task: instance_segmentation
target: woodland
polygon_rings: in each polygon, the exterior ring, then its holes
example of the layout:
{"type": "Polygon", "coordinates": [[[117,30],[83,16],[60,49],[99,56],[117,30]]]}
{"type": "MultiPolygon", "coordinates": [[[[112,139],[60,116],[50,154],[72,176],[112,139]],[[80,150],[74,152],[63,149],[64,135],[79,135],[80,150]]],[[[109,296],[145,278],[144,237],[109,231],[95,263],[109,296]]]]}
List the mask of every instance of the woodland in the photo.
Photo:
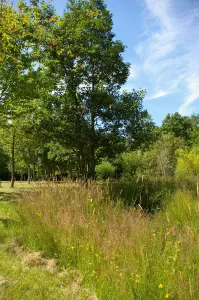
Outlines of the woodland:
{"type": "Polygon", "coordinates": [[[196,176],[198,167],[195,158],[198,154],[198,137],[199,115],[194,115],[190,117],[182,116],[178,113],[172,115],[168,114],[163,121],[161,126],[156,126],[143,104],[146,93],[144,89],[128,91],[123,88],[129,76],[130,64],[124,61],[123,56],[125,45],[117,39],[112,31],[113,23],[111,13],[102,0],[84,1],[69,1],[62,17],[57,15],[54,7],[47,2],[33,0],[28,6],[24,1],[19,1],[16,8],[5,0],[1,0],[0,15],[0,180],[11,180],[11,185],[14,186],[14,180],[59,180],[65,178],[75,180],[100,179],[142,176],[155,176],[166,177],[191,173],[196,176]]]}

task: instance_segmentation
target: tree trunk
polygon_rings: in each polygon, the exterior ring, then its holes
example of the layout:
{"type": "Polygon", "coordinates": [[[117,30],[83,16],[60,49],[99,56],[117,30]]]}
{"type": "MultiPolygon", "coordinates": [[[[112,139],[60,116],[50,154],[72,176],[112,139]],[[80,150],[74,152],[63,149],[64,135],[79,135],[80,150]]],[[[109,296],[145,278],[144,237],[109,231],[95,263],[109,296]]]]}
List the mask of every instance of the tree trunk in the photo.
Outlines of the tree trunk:
{"type": "Polygon", "coordinates": [[[93,180],[95,177],[95,116],[93,112],[91,114],[91,157],[90,172],[90,176],[93,180]]]}
{"type": "Polygon", "coordinates": [[[15,178],[14,179],[15,171],[15,132],[13,132],[12,140],[11,155],[11,183],[10,187],[13,188],[14,188],[14,184],[15,178]]]}
{"type": "Polygon", "coordinates": [[[95,88],[94,71],[94,67],[93,65],[92,78],[92,84],[91,101],[91,155],[90,172],[90,178],[93,179],[95,178],[95,151],[96,147],[95,130],[95,120],[96,116],[95,111],[95,88]]]}
{"type": "Polygon", "coordinates": [[[31,180],[31,168],[29,163],[28,165],[28,184],[30,184],[31,180]]]}
{"type": "Polygon", "coordinates": [[[34,182],[35,180],[35,173],[36,167],[34,162],[33,166],[32,179],[34,182]]]}

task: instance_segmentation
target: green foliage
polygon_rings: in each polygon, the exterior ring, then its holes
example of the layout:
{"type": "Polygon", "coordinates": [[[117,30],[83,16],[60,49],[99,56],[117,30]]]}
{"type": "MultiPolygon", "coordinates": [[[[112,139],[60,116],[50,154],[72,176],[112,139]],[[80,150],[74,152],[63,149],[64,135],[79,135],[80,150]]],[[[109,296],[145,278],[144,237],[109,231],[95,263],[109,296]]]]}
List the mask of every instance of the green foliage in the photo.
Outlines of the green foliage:
{"type": "Polygon", "coordinates": [[[133,152],[125,153],[120,156],[117,160],[117,163],[118,167],[122,169],[123,176],[134,176],[140,174],[138,173],[142,174],[143,168],[143,155],[141,151],[135,151],[133,152]]]}
{"type": "Polygon", "coordinates": [[[163,135],[152,147],[152,150],[156,156],[157,160],[156,161],[156,175],[164,176],[170,176],[174,175],[176,166],[177,159],[177,155],[176,153],[177,149],[183,148],[185,143],[183,139],[175,137],[174,134],[170,133],[170,134],[163,135]]]}
{"type": "Polygon", "coordinates": [[[140,150],[126,153],[123,154],[118,157],[117,162],[118,170],[122,173],[123,177],[127,179],[130,177],[150,176],[155,177],[164,177],[173,176],[175,172],[176,167],[177,157],[176,150],[184,147],[184,142],[181,138],[176,138],[172,133],[165,135],[161,136],[157,141],[150,146],[149,150],[143,151],[140,150]]]}
{"type": "Polygon", "coordinates": [[[188,144],[190,143],[191,135],[191,134],[193,127],[191,118],[190,118],[186,116],[182,116],[178,113],[174,113],[173,115],[168,114],[163,121],[162,126],[162,131],[165,133],[172,133],[176,136],[174,137],[183,138],[188,144]]]}
{"type": "Polygon", "coordinates": [[[108,179],[109,178],[113,178],[115,175],[115,168],[110,162],[104,161],[103,162],[95,167],[96,175],[97,175],[97,179],[102,180],[108,179]]]}
{"type": "Polygon", "coordinates": [[[198,147],[194,147],[196,148],[182,150],[182,149],[177,151],[178,158],[177,163],[176,172],[176,176],[180,178],[194,177],[198,178],[199,174],[199,149],[198,147]]]}

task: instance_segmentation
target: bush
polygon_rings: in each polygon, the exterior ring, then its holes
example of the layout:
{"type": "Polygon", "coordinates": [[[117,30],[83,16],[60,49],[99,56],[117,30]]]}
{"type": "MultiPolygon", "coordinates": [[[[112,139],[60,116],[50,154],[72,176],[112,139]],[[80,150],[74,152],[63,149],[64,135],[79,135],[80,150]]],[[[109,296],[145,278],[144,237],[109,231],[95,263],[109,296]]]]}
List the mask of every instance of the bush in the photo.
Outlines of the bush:
{"type": "Polygon", "coordinates": [[[115,174],[115,167],[110,163],[106,161],[103,161],[101,164],[97,165],[95,169],[97,177],[97,179],[102,180],[108,179],[109,178],[113,178],[115,174]]]}

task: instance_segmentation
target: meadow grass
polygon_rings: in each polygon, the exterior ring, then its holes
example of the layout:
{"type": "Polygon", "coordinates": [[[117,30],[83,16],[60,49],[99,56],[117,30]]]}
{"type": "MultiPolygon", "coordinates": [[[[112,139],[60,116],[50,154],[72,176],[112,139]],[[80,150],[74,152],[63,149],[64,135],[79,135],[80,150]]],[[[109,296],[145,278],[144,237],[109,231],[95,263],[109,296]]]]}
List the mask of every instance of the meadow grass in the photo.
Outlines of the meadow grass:
{"type": "MultiPolygon", "coordinates": [[[[36,299],[40,300],[49,299],[94,300],[93,291],[84,287],[81,273],[71,268],[66,270],[57,266],[56,260],[43,259],[43,253],[35,252],[32,251],[28,252],[27,245],[20,243],[21,237],[17,235],[23,232],[21,221],[17,212],[18,202],[21,198],[23,191],[30,192],[37,187],[33,184],[29,185],[26,183],[17,183],[14,189],[10,189],[8,181],[1,184],[0,195],[1,195],[0,202],[0,300],[10,300],[14,299],[18,300],[25,299],[29,300],[36,299]],[[4,222],[9,220],[8,224],[4,222]]],[[[40,184],[40,188],[44,185],[43,184],[40,184]]]]}
{"type": "Polygon", "coordinates": [[[177,191],[173,196],[167,196],[163,209],[153,215],[147,214],[142,211],[132,207],[124,208],[121,201],[113,202],[108,192],[105,197],[104,190],[94,184],[87,189],[73,184],[47,184],[43,186],[38,185],[35,189],[24,194],[23,199],[15,208],[18,213],[18,221],[7,229],[7,237],[17,237],[18,243],[33,251],[42,250],[48,258],[55,257],[60,267],[79,270],[83,276],[84,286],[88,287],[95,292],[99,299],[106,300],[119,299],[154,299],[180,299],[199,299],[199,262],[198,249],[199,245],[198,234],[199,223],[198,210],[198,202],[189,191],[177,191]]]}

